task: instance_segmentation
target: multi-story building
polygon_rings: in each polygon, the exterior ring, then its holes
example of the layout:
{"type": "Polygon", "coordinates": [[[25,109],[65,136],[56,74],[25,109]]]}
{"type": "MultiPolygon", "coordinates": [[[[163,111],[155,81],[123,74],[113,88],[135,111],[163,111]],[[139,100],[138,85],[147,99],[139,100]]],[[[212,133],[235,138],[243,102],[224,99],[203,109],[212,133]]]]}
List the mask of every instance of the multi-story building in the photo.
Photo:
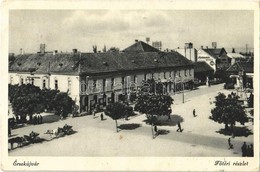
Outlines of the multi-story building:
{"type": "Polygon", "coordinates": [[[35,54],[30,54],[18,55],[15,60],[9,68],[9,84],[24,84],[29,83],[43,88],[58,89],[63,92],[68,92],[71,97],[80,107],[80,111],[90,111],[97,107],[104,107],[109,103],[117,101],[124,97],[129,97],[130,93],[134,93],[140,87],[144,80],[153,78],[155,81],[159,81],[163,83],[166,92],[175,92],[185,88],[191,88],[194,78],[194,70],[193,63],[177,52],[162,52],[147,44],[141,41],[136,41],[136,43],[121,52],[84,53],[80,53],[75,48],[72,53],[58,53],[55,51],[52,53],[47,53],[43,50],[35,54]]]}

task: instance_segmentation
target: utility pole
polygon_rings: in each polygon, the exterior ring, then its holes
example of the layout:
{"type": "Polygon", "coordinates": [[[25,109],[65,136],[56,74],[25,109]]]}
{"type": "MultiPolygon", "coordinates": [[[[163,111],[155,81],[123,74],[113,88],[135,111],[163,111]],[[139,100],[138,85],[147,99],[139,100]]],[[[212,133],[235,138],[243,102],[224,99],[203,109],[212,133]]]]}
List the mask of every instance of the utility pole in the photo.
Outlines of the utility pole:
{"type": "Polygon", "coordinates": [[[182,102],[184,105],[184,82],[182,82],[182,88],[183,86],[182,93],[182,102]]]}

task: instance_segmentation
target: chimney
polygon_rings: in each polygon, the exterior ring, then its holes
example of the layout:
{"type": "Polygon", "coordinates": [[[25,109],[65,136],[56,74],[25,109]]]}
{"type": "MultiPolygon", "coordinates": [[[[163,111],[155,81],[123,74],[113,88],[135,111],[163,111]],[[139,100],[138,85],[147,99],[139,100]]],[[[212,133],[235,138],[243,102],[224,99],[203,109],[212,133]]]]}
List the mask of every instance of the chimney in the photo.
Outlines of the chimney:
{"type": "Polygon", "coordinates": [[[203,45],[201,45],[201,49],[203,49],[203,45]]]}
{"type": "Polygon", "coordinates": [[[23,55],[23,50],[24,49],[20,48],[20,55],[23,55]]]}
{"type": "Polygon", "coordinates": [[[76,54],[77,53],[77,49],[72,49],[73,54],[76,54]]]}
{"type": "Polygon", "coordinates": [[[217,47],[217,42],[212,42],[212,48],[216,49],[217,47]]]}
{"type": "Polygon", "coordinates": [[[43,54],[45,53],[45,44],[40,44],[40,53],[43,54]]]}
{"type": "Polygon", "coordinates": [[[206,49],[208,49],[208,46],[206,46],[206,49]]]}
{"type": "Polygon", "coordinates": [[[136,39],[135,42],[136,43],[139,41],[136,39]]]}

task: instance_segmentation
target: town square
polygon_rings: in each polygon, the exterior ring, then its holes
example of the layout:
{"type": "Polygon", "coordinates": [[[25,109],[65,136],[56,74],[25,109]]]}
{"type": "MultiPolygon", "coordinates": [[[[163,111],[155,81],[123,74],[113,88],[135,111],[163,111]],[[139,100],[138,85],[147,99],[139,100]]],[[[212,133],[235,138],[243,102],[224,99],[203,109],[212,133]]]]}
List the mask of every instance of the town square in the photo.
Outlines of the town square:
{"type": "MultiPolygon", "coordinates": [[[[259,128],[258,109],[259,98],[258,83],[258,70],[256,66],[259,62],[255,34],[255,10],[249,10],[141,10],[96,9],[90,10],[22,10],[9,10],[9,23],[8,72],[6,78],[7,98],[5,118],[6,128],[4,133],[6,137],[4,151],[14,167],[29,166],[39,170],[45,158],[52,161],[56,158],[77,158],[81,161],[95,159],[96,167],[87,169],[99,169],[99,165],[111,166],[104,158],[142,158],[139,163],[145,162],[149,158],[168,159],[166,165],[173,166],[168,160],[175,162],[180,159],[183,164],[196,162],[205,161],[202,169],[207,169],[206,164],[223,171],[227,169],[244,169],[248,166],[252,170],[252,162],[259,159],[259,145],[257,137],[259,128]]],[[[148,169],[153,169],[153,163],[149,161],[148,169]]],[[[64,163],[64,168],[73,164],[64,163]]]]}

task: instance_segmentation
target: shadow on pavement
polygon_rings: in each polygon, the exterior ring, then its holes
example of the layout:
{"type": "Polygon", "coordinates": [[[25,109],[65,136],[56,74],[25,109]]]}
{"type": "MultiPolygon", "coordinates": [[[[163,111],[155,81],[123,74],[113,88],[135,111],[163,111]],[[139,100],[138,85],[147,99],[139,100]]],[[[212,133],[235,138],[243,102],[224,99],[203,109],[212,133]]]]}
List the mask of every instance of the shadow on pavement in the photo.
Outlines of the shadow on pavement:
{"type": "Polygon", "coordinates": [[[51,123],[56,122],[60,120],[60,116],[52,114],[51,115],[47,115],[43,116],[43,123],[51,123]]]}
{"type": "Polygon", "coordinates": [[[168,116],[162,116],[158,117],[156,122],[155,124],[159,126],[176,126],[178,124],[178,120],[180,123],[184,121],[184,120],[180,115],[174,114],[175,115],[170,115],[170,118],[172,119],[168,119],[168,116]]]}
{"type": "Polygon", "coordinates": [[[159,130],[158,131],[158,135],[166,135],[171,132],[168,130],[161,129],[159,130]]]}
{"type": "MultiPolygon", "coordinates": [[[[245,127],[240,127],[234,126],[234,136],[239,137],[243,136],[248,137],[248,136],[253,134],[251,130],[250,131],[247,127],[243,126],[245,127]]],[[[232,135],[231,131],[229,129],[228,131],[224,129],[221,129],[218,131],[215,132],[217,133],[230,136],[232,135]]]]}
{"type": "Polygon", "coordinates": [[[133,130],[140,127],[141,125],[140,124],[132,123],[130,124],[121,124],[118,128],[122,130],[133,130]]]}

